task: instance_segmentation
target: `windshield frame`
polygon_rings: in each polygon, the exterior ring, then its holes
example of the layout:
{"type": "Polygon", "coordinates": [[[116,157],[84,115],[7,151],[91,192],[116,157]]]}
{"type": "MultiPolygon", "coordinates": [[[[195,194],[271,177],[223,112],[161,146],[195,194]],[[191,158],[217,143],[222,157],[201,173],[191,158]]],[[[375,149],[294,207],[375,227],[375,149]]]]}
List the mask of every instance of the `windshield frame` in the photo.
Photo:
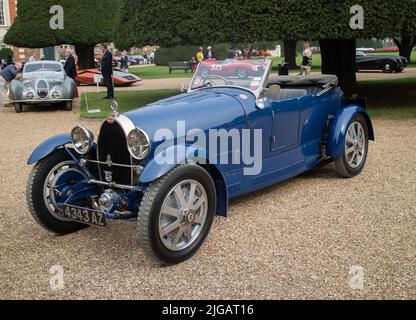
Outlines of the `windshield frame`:
{"type": "Polygon", "coordinates": [[[231,88],[244,90],[249,92],[255,95],[256,99],[259,99],[263,91],[268,79],[269,79],[272,68],[272,60],[268,59],[259,59],[245,60],[228,59],[224,60],[220,60],[216,62],[226,62],[233,61],[237,63],[241,63],[242,61],[247,62],[254,62],[252,63],[260,62],[266,64],[267,71],[264,73],[260,84],[256,90],[252,90],[246,87],[235,85],[225,85],[227,84],[210,86],[196,88],[192,88],[192,85],[199,74],[199,71],[203,63],[199,63],[198,67],[193,76],[187,92],[189,93],[206,89],[219,88],[231,88]]]}
{"type": "Polygon", "coordinates": [[[48,61],[44,60],[46,61],[39,61],[28,63],[26,63],[23,70],[23,74],[29,75],[33,74],[37,72],[43,72],[56,73],[60,73],[65,72],[61,63],[57,63],[54,61],[48,61]],[[60,69],[59,71],[55,70],[45,69],[43,68],[45,64],[50,64],[58,67],[58,65],[60,69]],[[41,67],[41,69],[36,70],[28,72],[25,70],[29,67],[34,66],[36,65],[40,65],[41,67]]]}

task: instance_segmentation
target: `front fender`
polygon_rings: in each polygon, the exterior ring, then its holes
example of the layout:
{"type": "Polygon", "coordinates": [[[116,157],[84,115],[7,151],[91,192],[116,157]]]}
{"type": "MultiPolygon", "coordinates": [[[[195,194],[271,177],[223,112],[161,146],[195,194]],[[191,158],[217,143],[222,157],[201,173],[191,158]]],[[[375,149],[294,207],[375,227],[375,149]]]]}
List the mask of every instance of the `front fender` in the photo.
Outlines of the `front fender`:
{"type": "Polygon", "coordinates": [[[56,150],[70,143],[71,143],[71,139],[70,134],[61,134],[48,139],[39,145],[34,151],[30,157],[28,161],[28,165],[31,165],[35,163],[44,158],[55,151],[56,150]]]}
{"type": "Polygon", "coordinates": [[[154,158],[145,168],[140,176],[140,182],[145,184],[150,183],[160,178],[166,174],[170,171],[176,166],[180,164],[184,164],[191,161],[195,163],[200,162],[203,164],[207,164],[208,162],[207,158],[209,155],[205,150],[199,149],[193,146],[183,146],[177,145],[168,148],[164,151],[157,154],[154,158]]]}
{"type": "Polygon", "coordinates": [[[328,138],[327,153],[328,156],[334,158],[338,158],[343,156],[344,143],[347,133],[348,128],[352,121],[357,115],[361,114],[365,118],[368,128],[369,140],[375,141],[375,136],[373,126],[370,118],[366,110],[360,106],[356,105],[349,105],[342,109],[338,113],[333,120],[331,129],[330,130],[328,138]]]}

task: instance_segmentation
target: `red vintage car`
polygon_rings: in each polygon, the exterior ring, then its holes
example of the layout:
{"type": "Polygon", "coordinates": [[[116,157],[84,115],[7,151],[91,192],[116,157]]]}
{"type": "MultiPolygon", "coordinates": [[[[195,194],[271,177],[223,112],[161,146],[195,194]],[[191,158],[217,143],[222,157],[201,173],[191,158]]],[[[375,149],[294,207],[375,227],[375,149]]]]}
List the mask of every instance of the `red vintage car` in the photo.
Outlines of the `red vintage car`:
{"type": "MultiPolygon", "coordinates": [[[[89,85],[96,85],[96,81],[100,76],[100,85],[104,85],[103,77],[101,76],[101,72],[97,69],[88,69],[84,70],[78,71],[78,75],[75,79],[78,85],[82,84],[89,85]]],[[[129,86],[134,84],[142,80],[142,79],[135,75],[122,71],[118,69],[114,69],[113,73],[113,77],[115,86],[129,86]]]]}
{"type": "Polygon", "coordinates": [[[225,75],[230,77],[234,76],[240,79],[246,79],[250,77],[255,77],[263,74],[265,64],[260,62],[253,63],[253,61],[243,60],[238,60],[230,59],[223,61],[213,61],[207,60],[202,63],[199,67],[199,72],[202,78],[207,78],[211,75],[219,75],[223,76],[225,75]]]}

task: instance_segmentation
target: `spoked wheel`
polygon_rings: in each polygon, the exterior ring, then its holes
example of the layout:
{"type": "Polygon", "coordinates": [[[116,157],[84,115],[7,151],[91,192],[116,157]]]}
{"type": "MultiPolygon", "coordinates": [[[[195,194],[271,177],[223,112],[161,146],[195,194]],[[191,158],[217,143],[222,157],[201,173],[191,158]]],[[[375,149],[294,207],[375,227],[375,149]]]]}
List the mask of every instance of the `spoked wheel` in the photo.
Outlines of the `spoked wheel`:
{"type": "Polygon", "coordinates": [[[61,183],[65,173],[71,171],[71,179],[78,176],[81,180],[82,175],[75,167],[75,163],[70,157],[65,150],[59,150],[37,163],[30,174],[27,185],[27,201],[30,212],[36,221],[44,228],[54,233],[61,235],[72,233],[80,230],[86,227],[85,225],[63,219],[59,214],[59,208],[57,204],[57,198],[60,192],[61,183]]]}
{"type": "Polygon", "coordinates": [[[202,231],[207,218],[208,208],[208,200],[206,192],[203,186],[197,180],[185,180],[176,185],[168,194],[162,206],[159,218],[159,236],[164,246],[170,250],[175,251],[181,251],[192,245],[196,240],[202,231]]]}
{"type": "Polygon", "coordinates": [[[194,255],[204,242],[210,230],[214,217],[216,202],[215,189],[212,179],[204,169],[195,165],[182,165],[177,167],[164,177],[154,183],[144,195],[139,214],[139,239],[146,252],[152,255],[162,264],[170,265],[182,262],[194,255]]]}
{"type": "Polygon", "coordinates": [[[364,167],[367,159],[369,143],[368,136],[368,129],[367,124],[363,116],[359,115],[353,120],[348,128],[344,144],[343,157],[335,159],[336,170],[343,177],[351,178],[360,174],[364,167]]]}

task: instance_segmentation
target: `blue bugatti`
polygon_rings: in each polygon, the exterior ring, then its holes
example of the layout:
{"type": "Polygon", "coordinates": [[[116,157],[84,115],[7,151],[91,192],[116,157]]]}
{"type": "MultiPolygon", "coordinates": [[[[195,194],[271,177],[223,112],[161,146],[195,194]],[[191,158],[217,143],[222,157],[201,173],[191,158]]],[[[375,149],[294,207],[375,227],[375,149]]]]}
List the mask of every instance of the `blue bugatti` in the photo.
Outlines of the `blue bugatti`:
{"type": "Polygon", "coordinates": [[[109,219],[138,220],[137,236],[143,249],[161,263],[169,265],[180,263],[192,257],[204,242],[210,230],[215,215],[226,216],[230,199],[279,183],[326,163],[333,162],[340,177],[351,178],[358,176],[364,168],[369,150],[369,141],[375,138],[372,123],[366,109],[366,100],[358,97],[345,97],[338,85],[338,78],[330,75],[308,76],[271,76],[271,60],[251,60],[246,62],[228,60],[200,64],[187,91],[183,93],[124,114],[119,114],[116,101],[111,104],[112,114],[103,122],[96,140],[92,131],[77,125],[72,131],[46,140],[31,155],[28,164],[34,166],[27,182],[27,201],[30,212],[39,224],[48,230],[59,235],[69,234],[91,225],[105,227],[109,219]]]}

